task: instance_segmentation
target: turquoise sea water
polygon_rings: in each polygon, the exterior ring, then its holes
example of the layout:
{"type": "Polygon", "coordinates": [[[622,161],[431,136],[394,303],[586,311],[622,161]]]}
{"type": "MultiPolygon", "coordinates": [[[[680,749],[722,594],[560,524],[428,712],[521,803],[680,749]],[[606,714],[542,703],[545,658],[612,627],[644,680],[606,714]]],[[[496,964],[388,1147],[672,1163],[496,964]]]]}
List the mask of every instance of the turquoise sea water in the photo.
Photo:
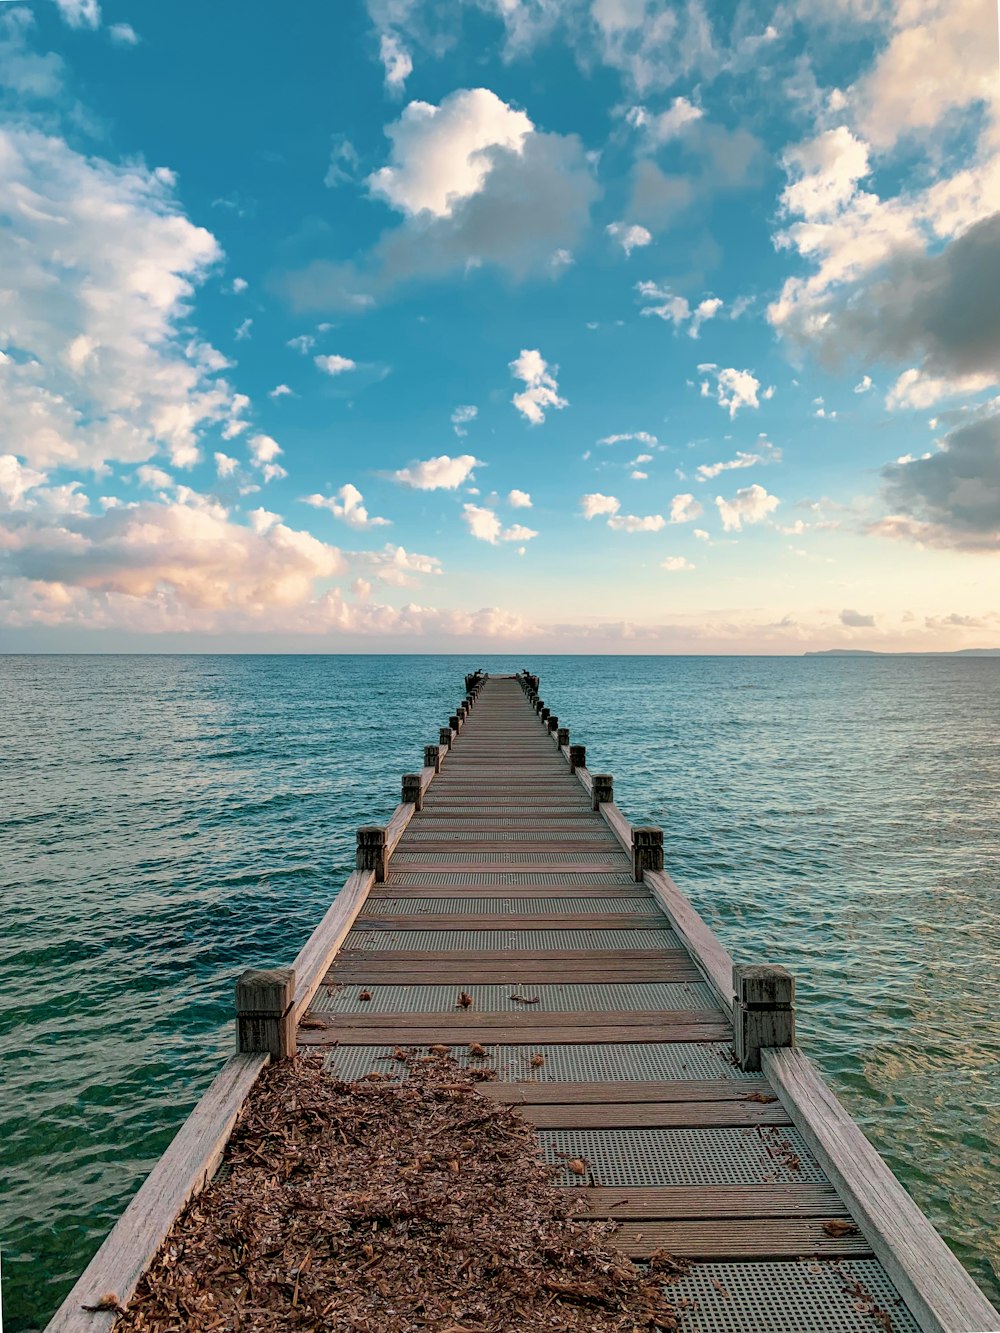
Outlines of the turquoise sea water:
{"type": "Polygon", "coordinates": [[[739,960],[783,962],[799,978],[799,1039],[992,1300],[999,1301],[1000,1043],[998,1036],[1000,659],[927,658],[287,657],[0,657],[0,869],[4,922],[0,948],[0,1028],[4,1050],[0,1119],[0,1226],[7,1330],[37,1330],[47,1319],[231,1048],[231,984],[243,966],[290,962],[352,866],[355,826],[385,819],[397,803],[400,773],[413,770],[462,694],[466,669],[537,670],[544,698],[587,749],[590,768],[615,774],[617,800],[632,821],[664,825],[668,868],[739,960]]]}

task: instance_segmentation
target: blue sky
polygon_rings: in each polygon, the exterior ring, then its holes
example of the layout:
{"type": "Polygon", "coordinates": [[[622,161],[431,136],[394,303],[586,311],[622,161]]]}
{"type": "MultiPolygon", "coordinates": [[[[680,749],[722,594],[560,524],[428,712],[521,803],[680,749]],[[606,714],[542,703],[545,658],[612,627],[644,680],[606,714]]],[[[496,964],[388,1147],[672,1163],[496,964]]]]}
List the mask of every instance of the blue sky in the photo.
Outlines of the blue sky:
{"type": "Polygon", "coordinates": [[[641,0],[372,0],[368,3],[135,7],[87,0],[0,5],[0,632],[10,649],[552,650],[610,652],[793,652],[828,647],[945,649],[1000,644],[1000,313],[1000,131],[995,0],[790,0],[775,4],[656,4],[641,0]]]}

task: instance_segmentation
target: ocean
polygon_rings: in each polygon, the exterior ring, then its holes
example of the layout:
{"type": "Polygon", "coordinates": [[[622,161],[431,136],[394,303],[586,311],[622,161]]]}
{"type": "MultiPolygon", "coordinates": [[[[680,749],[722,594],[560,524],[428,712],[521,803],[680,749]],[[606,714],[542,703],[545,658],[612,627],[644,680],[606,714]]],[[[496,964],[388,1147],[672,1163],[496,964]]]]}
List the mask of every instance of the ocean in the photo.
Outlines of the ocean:
{"type": "Polygon", "coordinates": [[[632,822],[663,825],[668,869],[739,961],[783,963],[798,979],[798,1039],[993,1302],[999,1302],[1000,1060],[997,1013],[1000,947],[998,812],[1000,785],[1000,658],[808,657],[204,656],[0,656],[0,865],[4,927],[0,944],[0,1028],[4,1044],[0,1125],[0,1229],[7,1333],[42,1327],[230,1050],[233,980],[244,966],[289,964],[352,867],[356,826],[386,819],[398,801],[400,774],[414,769],[463,694],[467,669],[539,673],[543,697],[588,750],[588,766],[615,774],[616,799],[632,822]]]}

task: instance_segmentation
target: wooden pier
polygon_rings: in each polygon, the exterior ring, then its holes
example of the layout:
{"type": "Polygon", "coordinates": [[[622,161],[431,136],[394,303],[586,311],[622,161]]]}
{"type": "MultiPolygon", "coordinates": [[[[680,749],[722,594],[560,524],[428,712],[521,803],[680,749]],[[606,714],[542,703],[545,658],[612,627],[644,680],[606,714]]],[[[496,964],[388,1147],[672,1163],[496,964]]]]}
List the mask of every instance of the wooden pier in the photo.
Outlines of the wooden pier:
{"type": "Polygon", "coordinates": [[[307,1047],[327,1050],[330,1070],[346,1080],[393,1071],[392,1047],[446,1045],[465,1063],[470,1041],[485,1046],[499,1081],[481,1084],[481,1094],[517,1105],[534,1127],[545,1159],[563,1165],[559,1184],[580,1193],[589,1216],[619,1221],[616,1243],[638,1260],[661,1248],[693,1261],[690,1272],[670,1287],[671,1300],[686,1298],[685,1333],[986,1333],[1000,1328],[996,1313],[796,1046],[793,978],[778,966],[737,966],[664,870],[663,832],[631,826],[614,801],[611,777],[588,772],[585,751],[539,697],[537,676],[466,677],[466,697],[425,754],[423,771],[403,777],[403,800],[387,826],[358,830],[358,866],[291,968],[245,974],[238,989],[238,1053],[227,1063],[47,1328],[53,1333],[110,1329],[115,1313],[85,1309],[111,1291],[124,1303],[186,1200],[212,1177],[245,1096],[267,1061],[307,1047]]]}

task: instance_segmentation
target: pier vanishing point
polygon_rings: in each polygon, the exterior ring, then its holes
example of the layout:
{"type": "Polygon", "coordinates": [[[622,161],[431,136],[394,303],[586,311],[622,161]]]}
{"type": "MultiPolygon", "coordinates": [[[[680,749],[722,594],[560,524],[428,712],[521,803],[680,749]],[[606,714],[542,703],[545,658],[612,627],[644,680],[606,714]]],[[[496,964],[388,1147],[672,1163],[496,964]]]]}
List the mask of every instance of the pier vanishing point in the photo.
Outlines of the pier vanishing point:
{"type": "Polygon", "coordinates": [[[402,800],[387,826],[358,830],[357,866],[291,967],[244,973],[237,986],[237,1052],[227,1062],[52,1320],[48,1333],[93,1333],[114,1327],[115,1311],[92,1308],[110,1291],[125,1304],[184,1204],[214,1176],[244,1101],[265,1064],[307,1048],[326,1051],[331,1072],[345,1081],[392,1071],[393,1047],[445,1045],[464,1063],[470,1041],[483,1045],[499,1079],[480,1085],[481,1095],[514,1104],[534,1127],[543,1157],[563,1167],[556,1183],[580,1193],[590,1216],[619,1222],[613,1241],[639,1262],[661,1248],[693,1262],[669,1291],[686,1306],[681,1329],[695,1333],[981,1333],[1000,1329],[1000,1318],[794,1042],[794,978],[778,965],[737,966],[664,869],[663,831],[632,826],[614,801],[612,777],[588,771],[585,751],[540,697],[538,677],[467,675],[465,698],[425,753],[423,770],[403,777],[402,800]]]}

